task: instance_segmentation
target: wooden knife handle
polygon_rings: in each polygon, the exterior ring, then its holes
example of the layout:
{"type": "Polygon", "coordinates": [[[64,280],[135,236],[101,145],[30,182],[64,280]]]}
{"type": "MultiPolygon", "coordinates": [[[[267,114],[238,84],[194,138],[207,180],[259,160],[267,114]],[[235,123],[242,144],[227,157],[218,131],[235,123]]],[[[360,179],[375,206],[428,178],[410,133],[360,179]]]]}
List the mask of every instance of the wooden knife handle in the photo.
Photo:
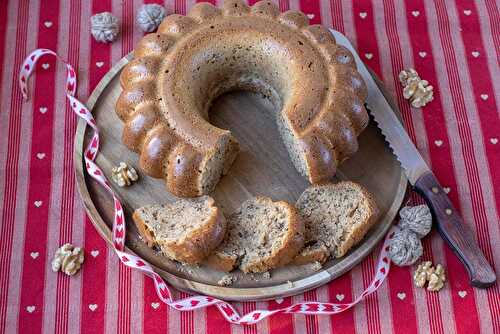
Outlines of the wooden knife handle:
{"type": "Polygon", "coordinates": [[[471,283],[474,287],[485,288],[491,286],[496,282],[496,277],[495,273],[483,254],[478,245],[470,228],[464,222],[432,172],[427,172],[418,179],[415,185],[415,189],[422,195],[430,207],[439,232],[443,238],[453,250],[465,266],[470,277],[471,283]]]}

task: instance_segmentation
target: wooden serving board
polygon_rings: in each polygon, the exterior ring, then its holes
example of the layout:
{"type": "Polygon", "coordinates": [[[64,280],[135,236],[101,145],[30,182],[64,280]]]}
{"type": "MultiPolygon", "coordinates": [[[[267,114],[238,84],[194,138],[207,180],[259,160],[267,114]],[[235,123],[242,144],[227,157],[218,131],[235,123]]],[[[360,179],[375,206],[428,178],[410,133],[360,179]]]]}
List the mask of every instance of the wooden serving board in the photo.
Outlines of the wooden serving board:
{"type": "MultiPolygon", "coordinates": [[[[146,204],[171,202],[176,198],[168,193],[162,180],[144,176],[138,167],[138,155],[128,150],[121,142],[123,124],[114,113],[115,103],[120,93],[119,74],[125,64],[131,59],[130,55],[117,63],[102,79],[87,102],[100,128],[101,149],[96,161],[110,180],[112,167],[123,161],[135,166],[140,175],[140,180],[129,188],[113,187],[124,205],[127,221],[127,248],[153,265],[159,274],[175,287],[181,290],[210,295],[229,300],[260,300],[282,297],[297,294],[324,284],[348,271],[365,257],[385,235],[397,213],[405,195],[407,183],[398,163],[387,146],[379,130],[372,122],[359,138],[359,151],[339,167],[338,178],[356,181],[367,187],[375,196],[381,210],[380,220],[359,245],[354,248],[343,258],[328,261],[320,271],[314,272],[311,265],[297,266],[291,265],[271,271],[271,278],[266,279],[260,274],[246,275],[235,271],[236,281],[231,287],[221,287],[216,284],[225,274],[203,266],[197,267],[184,266],[162,257],[140,240],[137,230],[131,219],[131,211],[146,204]]],[[[271,104],[257,95],[244,92],[236,92],[219,97],[210,112],[210,121],[218,127],[230,129],[241,145],[241,150],[228,175],[223,177],[212,195],[227,216],[235,211],[244,200],[256,195],[265,195],[277,200],[285,200],[294,203],[309,183],[294,168],[278,133],[271,104]]],[[[82,153],[90,138],[90,132],[83,121],[79,122],[75,142],[75,163],[78,187],[88,214],[96,228],[111,246],[111,229],[113,218],[112,198],[84,172],[82,153]]]]}

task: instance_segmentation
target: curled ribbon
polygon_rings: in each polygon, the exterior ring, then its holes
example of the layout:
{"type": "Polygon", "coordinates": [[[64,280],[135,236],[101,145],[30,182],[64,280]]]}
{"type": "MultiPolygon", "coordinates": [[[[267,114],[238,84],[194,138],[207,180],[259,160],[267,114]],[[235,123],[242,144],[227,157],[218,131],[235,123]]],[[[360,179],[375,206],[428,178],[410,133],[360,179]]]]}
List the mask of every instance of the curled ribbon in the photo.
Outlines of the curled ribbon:
{"type": "Polygon", "coordinates": [[[112,233],[113,248],[122,263],[127,266],[141,271],[153,279],[158,297],[161,301],[169,306],[181,311],[189,311],[215,305],[228,322],[245,325],[254,324],[274,314],[281,313],[294,313],[314,315],[333,315],[344,311],[354,306],[370,294],[376,291],[387,276],[390,268],[390,261],[387,255],[389,241],[394,235],[393,227],[388,233],[380,254],[374,278],[364,292],[350,303],[338,303],[306,302],[296,303],[290,306],[271,310],[257,310],[241,315],[231,304],[219,299],[208,296],[196,295],[174,301],[169,287],[160,275],[154,271],[151,265],[134,255],[125,252],[125,237],[126,231],[124,211],[121,203],[113,192],[109,182],[103,172],[95,162],[96,157],[99,150],[99,131],[95,120],[88,108],[74,96],[76,91],[76,74],[73,67],[51,50],[45,49],[36,49],[24,60],[19,77],[19,83],[24,99],[28,99],[28,89],[27,82],[34,69],[39,58],[45,55],[52,55],[65,64],[67,72],[66,95],[72,109],[77,116],[85,120],[88,126],[92,127],[93,135],[84,153],[84,160],[87,173],[101,185],[113,197],[114,205],[114,219],[112,233]]]}

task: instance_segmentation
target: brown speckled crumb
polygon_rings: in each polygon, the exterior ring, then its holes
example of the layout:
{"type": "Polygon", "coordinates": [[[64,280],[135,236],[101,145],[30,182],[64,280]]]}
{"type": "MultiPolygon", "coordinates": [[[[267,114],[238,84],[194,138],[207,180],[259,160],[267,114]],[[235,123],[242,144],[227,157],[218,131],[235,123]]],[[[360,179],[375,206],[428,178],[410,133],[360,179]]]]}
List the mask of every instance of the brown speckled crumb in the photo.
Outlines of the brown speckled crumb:
{"type": "Polygon", "coordinates": [[[233,284],[237,279],[237,277],[233,275],[228,274],[226,275],[225,275],[216,283],[220,286],[229,286],[233,284]]]}
{"type": "Polygon", "coordinates": [[[262,273],[287,264],[295,257],[303,246],[304,225],[295,208],[287,202],[281,201],[274,201],[267,197],[255,197],[244,202],[236,213],[230,216],[227,223],[228,232],[225,240],[215,252],[208,257],[206,263],[213,268],[225,271],[231,271],[237,267],[246,273],[262,273]]]}

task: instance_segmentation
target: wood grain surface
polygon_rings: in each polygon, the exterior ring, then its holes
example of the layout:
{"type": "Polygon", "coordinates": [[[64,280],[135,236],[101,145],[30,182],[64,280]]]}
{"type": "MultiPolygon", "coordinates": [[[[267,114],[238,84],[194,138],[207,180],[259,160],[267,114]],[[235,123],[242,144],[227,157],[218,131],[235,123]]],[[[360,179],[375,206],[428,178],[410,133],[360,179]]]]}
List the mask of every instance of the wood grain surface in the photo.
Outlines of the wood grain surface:
{"type": "MultiPolygon", "coordinates": [[[[164,258],[142,242],[131,219],[131,211],[145,204],[172,202],[176,198],[168,193],[162,180],[152,178],[141,174],[138,168],[138,156],[120,143],[123,125],[114,112],[115,103],[121,91],[117,76],[129,59],[129,55],[116,64],[97,86],[87,103],[99,125],[101,138],[101,150],[96,161],[109,179],[113,166],[123,161],[136,167],[140,175],[140,180],[129,188],[113,187],[124,205],[127,221],[127,248],[152,264],[159,273],[178,289],[211,295],[229,300],[260,300],[293,295],[317,287],[345,273],[364,258],[384,236],[391,224],[405,196],[407,181],[399,165],[386,145],[378,129],[372,122],[359,138],[360,149],[353,157],[342,164],[337,175],[339,179],[348,179],[361,183],[374,194],[381,211],[380,220],[359,245],[355,247],[343,258],[328,261],[320,271],[314,272],[311,265],[285,267],[271,271],[271,279],[264,279],[261,274],[245,275],[239,272],[234,273],[238,280],[230,287],[221,287],[216,284],[225,274],[202,266],[196,267],[184,266],[164,258]]],[[[222,96],[215,101],[210,112],[210,121],[217,126],[231,130],[241,144],[241,150],[228,175],[223,177],[212,195],[227,216],[231,214],[245,200],[256,195],[265,195],[277,200],[287,200],[293,204],[309,183],[294,169],[279,135],[274,118],[275,112],[269,102],[260,96],[244,92],[234,92],[222,96]]],[[[75,139],[75,162],[78,187],[89,216],[98,231],[110,244],[113,209],[111,197],[94,181],[89,178],[83,168],[82,152],[90,137],[90,132],[84,122],[80,121],[75,139]]]]}

